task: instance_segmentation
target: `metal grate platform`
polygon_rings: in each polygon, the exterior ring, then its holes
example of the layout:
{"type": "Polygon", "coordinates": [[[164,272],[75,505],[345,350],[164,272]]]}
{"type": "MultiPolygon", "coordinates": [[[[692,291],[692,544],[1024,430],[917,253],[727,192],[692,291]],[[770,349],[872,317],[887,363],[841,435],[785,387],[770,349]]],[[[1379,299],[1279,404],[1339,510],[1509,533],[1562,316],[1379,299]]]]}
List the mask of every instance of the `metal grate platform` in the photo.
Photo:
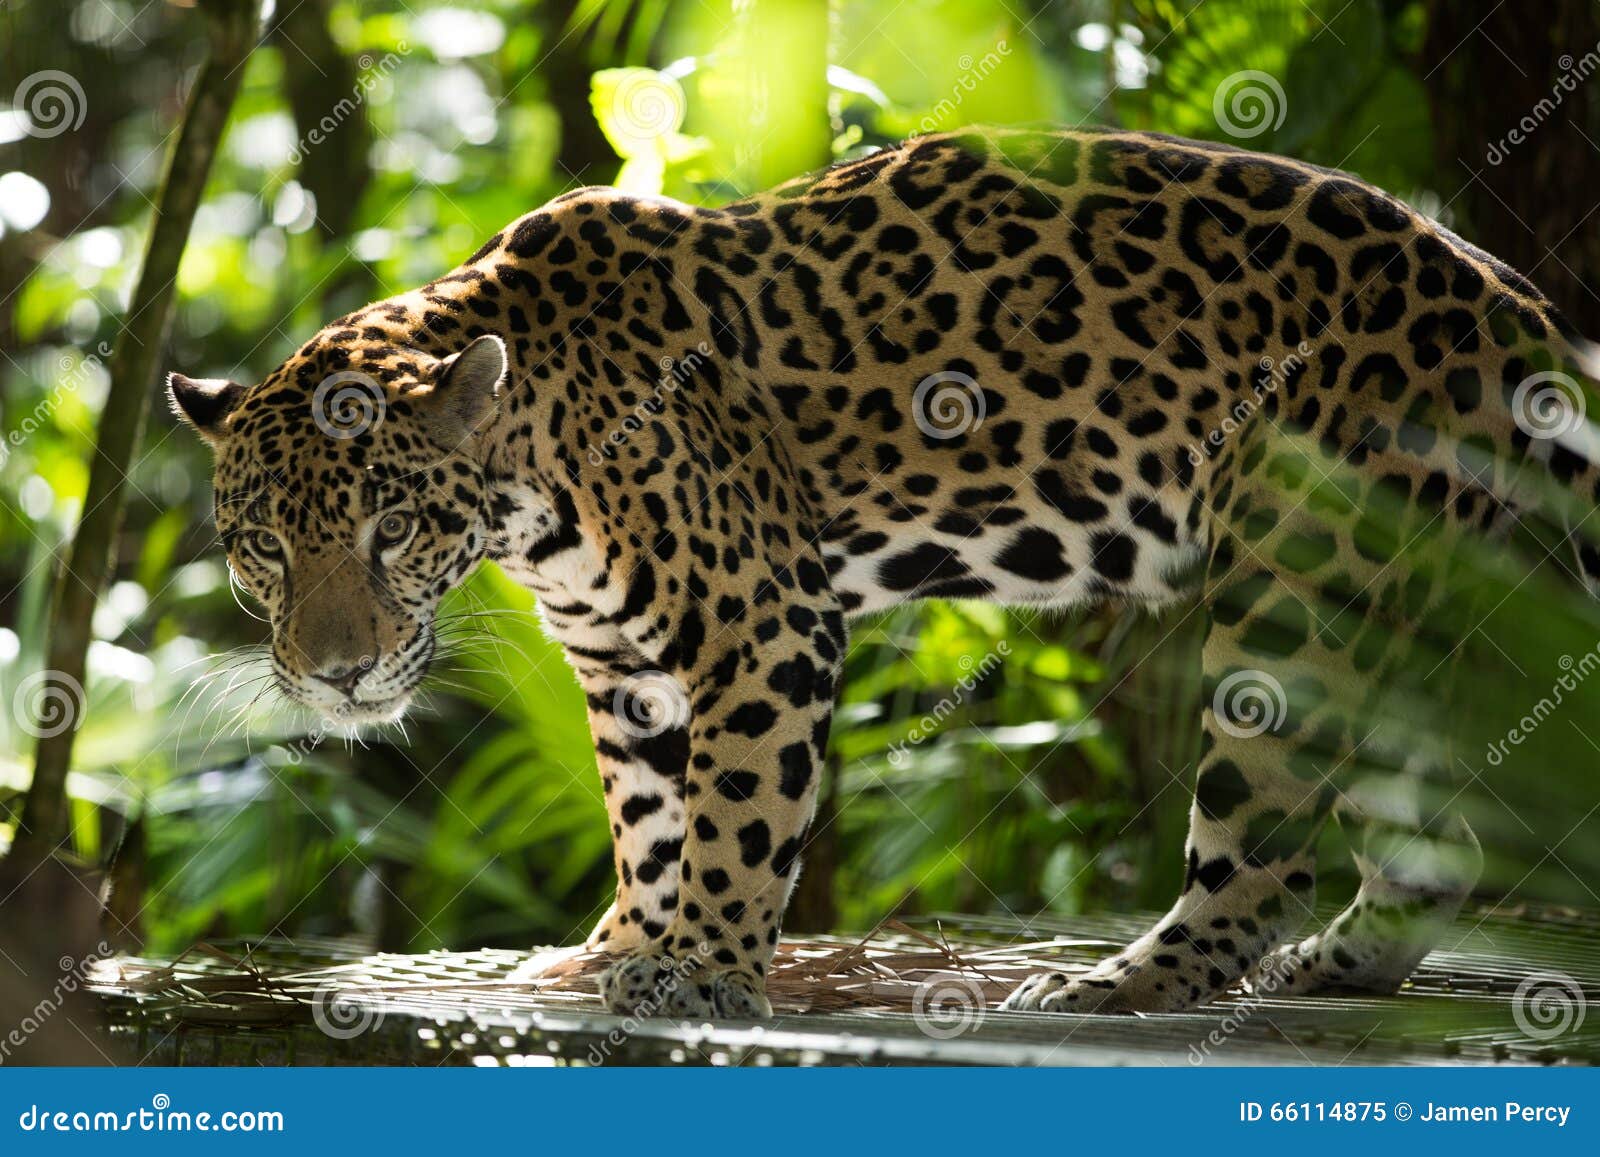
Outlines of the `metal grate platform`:
{"type": "Polygon", "coordinates": [[[496,950],[369,956],[348,942],[275,941],[207,946],[172,962],[122,958],[94,978],[115,1038],[141,1063],[195,1065],[460,1064],[981,1064],[985,1065],[1224,1064],[1594,1064],[1600,1057],[1600,946],[1600,912],[1502,907],[1466,913],[1401,994],[1393,996],[1256,997],[1241,993],[1192,1013],[1139,1017],[1046,1016],[998,1012],[1002,995],[1030,969],[1084,967],[1150,926],[1150,916],[1108,916],[1026,921],[953,916],[860,938],[816,938],[784,945],[771,985],[777,1017],[768,1023],[678,1024],[618,1017],[604,1012],[580,961],[562,976],[529,984],[513,977],[528,955],[496,950]]]}

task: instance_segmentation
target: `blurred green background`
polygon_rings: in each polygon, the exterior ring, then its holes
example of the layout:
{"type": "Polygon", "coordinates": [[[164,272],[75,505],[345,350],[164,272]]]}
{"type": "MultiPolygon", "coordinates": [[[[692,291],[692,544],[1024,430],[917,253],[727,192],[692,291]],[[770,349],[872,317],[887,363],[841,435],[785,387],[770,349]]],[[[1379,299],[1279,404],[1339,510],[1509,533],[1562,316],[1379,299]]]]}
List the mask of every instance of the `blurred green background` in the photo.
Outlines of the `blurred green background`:
{"type": "MultiPolygon", "coordinates": [[[[188,373],[256,381],[330,317],[445,272],[508,220],[578,184],[611,183],[713,205],[910,134],[984,123],[1112,124],[1222,140],[1356,171],[1530,273],[1589,334],[1599,336],[1600,81],[1580,81],[1503,164],[1488,150],[1600,41],[1596,4],[1506,5],[1387,0],[456,0],[452,3],[280,0],[254,53],[179,276],[180,302],[167,363],[188,373]],[[1230,103],[1238,74],[1249,73],[1266,107],[1230,103]]],[[[485,566],[453,604],[510,611],[446,662],[406,738],[390,730],[357,744],[320,736],[260,699],[247,652],[267,631],[230,579],[211,532],[208,453],[159,412],[138,460],[117,568],[99,611],[71,790],[74,850],[112,868],[131,946],[176,951],[200,938],[259,933],[362,935],[388,949],[577,941],[610,900],[608,835],[578,690],[525,593],[485,566]]],[[[790,928],[869,928],[888,912],[1028,912],[1164,906],[1177,886],[1199,720],[1193,606],[1152,615],[1025,616],[978,604],[925,604],[857,627],[821,811],[790,928]]],[[[164,152],[206,44],[197,12],[162,0],[10,0],[0,8],[0,433],[0,845],[9,836],[32,761],[30,677],[38,668],[50,578],[79,511],[105,372],[143,247],[164,152]],[[24,102],[24,77],[61,70],[81,89],[81,115],[47,126],[24,102]]],[[[1600,687],[1581,686],[1498,764],[1484,754],[1600,637],[1600,616],[1552,573],[1513,563],[1498,573],[1503,597],[1469,642],[1467,703],[1459,713],[1461,798],[1491,855],[1482,893],[1599,906],[1600,687]]],[[[1348,892],[1353,880],[1331,831],[1323,896],[1348,892]]]]}

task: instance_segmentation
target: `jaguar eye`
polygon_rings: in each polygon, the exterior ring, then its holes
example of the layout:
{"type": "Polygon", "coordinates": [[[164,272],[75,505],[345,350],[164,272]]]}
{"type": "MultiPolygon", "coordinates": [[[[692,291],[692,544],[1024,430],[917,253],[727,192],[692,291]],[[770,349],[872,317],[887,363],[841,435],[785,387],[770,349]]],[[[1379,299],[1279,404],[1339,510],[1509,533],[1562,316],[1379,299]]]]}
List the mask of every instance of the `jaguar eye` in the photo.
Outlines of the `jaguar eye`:
{"type": "Polygon", "coordinates": [[[394,511],[383,516],[376,529],[376,537],[381,545],[395,545],[409,536],[413,525],[413,517],[408,513],[401,511],[394,511]]]}
{"type": "Polygon", "coordinates": [[[244,543],[247,549],[261,557],[274,560],[283,558],[283,546],[277,536],[267,531],[248,531],[244,536],[244,543]]]}

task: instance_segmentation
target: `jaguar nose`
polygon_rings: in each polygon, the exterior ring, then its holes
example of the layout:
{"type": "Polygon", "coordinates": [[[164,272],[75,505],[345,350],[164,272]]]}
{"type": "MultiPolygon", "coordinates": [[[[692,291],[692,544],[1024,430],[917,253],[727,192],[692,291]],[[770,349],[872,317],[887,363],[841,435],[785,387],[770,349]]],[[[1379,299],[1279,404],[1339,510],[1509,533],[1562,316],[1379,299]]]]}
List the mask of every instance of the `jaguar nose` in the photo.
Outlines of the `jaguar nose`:
{"type": "Polygon", "coordinates": [[[356,684],[370,666],[366,661],[355,664],[336,664],[315,673],[313,677],[343,693],[345,696],[353,698],[356,684]]]}

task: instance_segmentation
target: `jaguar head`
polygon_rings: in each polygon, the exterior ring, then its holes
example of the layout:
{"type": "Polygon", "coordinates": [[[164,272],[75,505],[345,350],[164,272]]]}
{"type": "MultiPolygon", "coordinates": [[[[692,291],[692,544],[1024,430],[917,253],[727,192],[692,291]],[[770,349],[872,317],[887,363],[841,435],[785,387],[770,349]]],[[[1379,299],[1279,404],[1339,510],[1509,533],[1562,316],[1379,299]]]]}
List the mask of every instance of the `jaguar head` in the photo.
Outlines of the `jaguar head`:
{"type": "Polygon", "coordinates": [[[272,626],[271,667],[280,691],[331,722],[353,725],[397,720],[409,704],[435,652],[434,616],[440,600],[485,554],[489,504],[484,472],[484,430],[506,373],[506,350],[498,336],[482,336],[442,359],[394,344],[352,346],[355,331],[332,329],[310,342],[256,387],[170,374],[167,387],[173,410],[214,448],[215,521],[235,580],[267,610],[272,626]]]}

